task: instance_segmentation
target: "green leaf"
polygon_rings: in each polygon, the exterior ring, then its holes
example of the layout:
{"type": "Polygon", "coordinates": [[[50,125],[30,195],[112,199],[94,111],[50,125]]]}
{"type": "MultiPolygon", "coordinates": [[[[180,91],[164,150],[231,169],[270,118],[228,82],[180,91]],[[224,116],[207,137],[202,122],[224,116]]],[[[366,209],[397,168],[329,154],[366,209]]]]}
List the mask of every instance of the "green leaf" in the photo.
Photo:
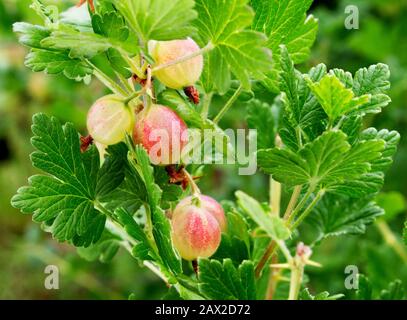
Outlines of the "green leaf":
{"type": "Polygon", "coordinates": [[[44,27],[25,23],[15,23],[13,26],[13,31],[17,33],[19,38],[20,43],[29,47],[33,48],[26,58],[25,65],[35,72],[44,71],[50,74],[56,74],[63,73],[67,78],[80,81],[88,77],[93,73],[93,69],[83,62],[81,60],[70,57],[66,51],[60,52],[52,50],[48,50],[42,43],[42,41],[50,36],[51,32],[50,30],[44,27]]]}
{"type": "Polygon", "coordinates": [[[368,94],[373,95],[370,102],[362,106],[361,111],[366,114],[367,113],[378,113],[391,102],[390,98],[386,93],[390,88],[390,70],[388,66],[384,64],[380,63],[379,64],[370,66],[369,68],[363,68],[357,71],[353,83],[353,91],[358,97],[364,94],[368,94]]]}
{"type": "Polygon", "coordinates": [[[403,300],[406,298],[405,295],[405,290],[403,284],[401,280],[395,280],[389,284],[388,288],[381,291],[380,295],[380,299],[383,300],[403,300]]]}
{"type": "Polygon", "coordinates": [[[291,234],[289,230],[282,219],[276,216],[273,216],[265,212],[263,208],[259,202],[241,191],[237,191],[236,194],[237,202],[240,208],[261,228],[274,240],[286,240],[291,234]]]}
{"type": "Polygon", "coordinates": [[[118,12],[108,12],[102,15],[96,14],[92,16],[92,24],[94,32],[103,36],[108,39],[110,43],[114,44],[116,48],[121,48],[127,52],[132,55],[136,54],[139,50],[139,46],[137,38],[132,37],[124,19],[118,12]]]}
{"type": "Polygon", "coordinates": [[[227,75],[229,69],[239,81],[240,81],[245,89],[251,89],[250,78],[263,79],[265,72],[271,68],[271,52],[265,47],[266,43],[266,37],[262,34],[258,32],[245,29],[251,25],[254,15],[251,9],[247,4],[249,0],[235,0],[231,1],[215,0],[196,0],[196,9],[198,12],[198,18],[195,22],[198,32],[200,45],[205,45],[211,43],[215,48],[208,55],[204,73],[204,88],[209,87],[205,82],[212,82],[217,85],[214,89],[221,93],[225,93],[225,86],[219,85],[224,79],[230,80],[230,76],[227,75]]]}
{"type": "Polygon", "coordinates": [[[371,97],[370,95],[364,95],[356,97],[351,89],[346,88],[344,84],[333,74],[328,74],[322,78],[319,82],[316,83],[307,77],[305,78],[311,90],[316,97],[331,121],[331,124],[341,116],[345,115],[353,111],[358,111],[360,107],[364,105],[370,101],[371,97]]]}
{"type": "Polygon", "coordinates": [[[78,254],[83,258],[88,261],[94,261],[98,260],[103,263],[107,263],[111,261],[114,257],[118,251],[120,247],[120,239],[108,232],[106,230],[102,235],[101,239],[96,243],[86,248],[82,247],[77,249],[78,254]]]}
{"type": "Polygon", "coordinates": [[[379,158],[384,148],[384,142],[380,140],[363,141],[351,147],[347,141],[347,137],[342,131],[328,131],[312,142],[307,144],[300,150],[296,153],[287,149],[276,149],[260,150],[258,153],[258,162],[260,167],[267,173],[273,175],[274,179],[290,186],[309,184],[312,190],[318,187],[328,190],[333,189],[334,187],[357,179],[371,169],[371,162],[379,158]]]}
{"type": "Polygon", "coordinates": [[[373,295],[373,288],[371,283],[369,279],[365,276],[360,274],[358,277],[358,282],[359,288],[356,292],[356,298],[359,300],[372,300],[376,299],[385,300],[405,300],[405,292],[403,284],[400,280],[395,280],[389,284],[388,288],[381,290],[379,296],[373,295]]]}
{"type": "Polygon", "coordinates": [[[133,255],[137,258],[143,260],[149,260],[161,262],[161,260],[154,250],[151,246],[145,233],[143,227],[138,224],[134,219],[132,215],[123,208],[118,208],[120,209],[115,210],[114,214],[117,219],[128,235],[139,243],[133,248],[133,255]]]}
{"type": "Polygon", "coordinates": [[[310,293],[308,288],[306,288],[302,290],[299,295],[299,300],[336,300],[340,299],[345,296],[343,294],[339,294],[331,296],[330,296],[329,292],[326,291],[313,295],[310,293]]]}
{"type": "Polygon", "coordinates": [[[37,222],[44,222],[51,225],[51,231],[54,237],[60,241],[69,241],[78,246],[87,246],[98,241],[104,229],[106,217],[94,208],[94,203],[96,195],[99,166],[99,155],[94,145],[86,153],[80,154],[79,135],[69,123],[62,127],[55,118],[50,118],[43,114],[38,114],[33,117],[32,131],[34,135],[31,141],[36,150],[31,156],[31,160],[34,167],[43,171],[49,175],[36,175],[29,178],[29,186],[20,188],[17,193],[12,199],[12,205],[25,213],[33,213],[33,220],[37,222]]]}
{"type": "Polygon", "coordinates": [[[265,149],[269,148],[274,147],[274,142],[276,133],[278,126],[277,119],[278,121],[276,112],[273,112],[272,106],[266,103],[262,103],[261,101],[257,100],[252,100],[247,107],[247,121],[249,128],[257,130],[257,147],[260,149],[265,149]]]}
{"type": "Polygon", "coordinates": [[[315,40],[318,28],[318,21],[312,15],[306,16],[306,13],[312,4],[312,0],[299,1],[297,0],[252,0],[251,4],[256,13],[252,26],[252,29],[265,33],[269,39],[267,45],[273,52],[273,64],[271,72],[268,73],[267,79],[264,83],[268,89],[274,92],[279,92],[279,75],[281,70],[280,59],[281,52],[280,45],[285,45],[291,58],[295,64],[305,62],[310,53],[310,48],[315,40]]]}
{"type": "MultiPolygon", "coordinates": [[[[312,141],[320,135],[325,129],[326,117],[325,113],[319,104],[317,100],[312,94],[304,79],[304,75],[295,70],[293,62],[289,56],[287,49],[281,45],[281,63],[280,88],[283,93],[281,98],[284,110],[280,135],[282,139],[291,149],[296,150],[304,143],[312,141]]],[[[326,65],[320,64],[310,70],[307,76],[315,82],[320,81],[326,74],[326,65]]]]}
{"type": "Polygon", "coordinates": [[[211,128],[211,127],[208,121],[202,118],[202,117],[198,111],[196,111],[196,107],[193,106],[182,97],[178,91],[174,90],[166,90],[159,95],[158,100],[161,104],[168,106],[172,109],[177,112],[177,114],[187,123],[188,127],[192,127],[204,129],[207,128],[211,128]]]}
{"type": "Polygon", "coordinates": [[[361,133],[357,139],[357,143],[363,143],[363,141],[382,141],[384,144],[384,149],[382,152],[382,156],[370,162],[370,170],[356,179],[336,186],[334,192],[341,194],[348,195],[352,197],[361,197],[378,192],[382,187],[384,183],[384,174],[393,162],[393,158],[397,150],[397,146],[401,136],[395,131],[382,130],[378,131],[374,128],[368,128],[361,133]]]}
{"type": "Polygon", "coordinates": [[[256,300],[256,289],[253,263],[249,261],[245,261],[237,268],[235,267],[230,259],[223,260],[223,264],[217,260],[199,259],[199,291],[211,299],[222,300],[256,300]]]}
{"type": "Polygon", "coordinates": [[[80,31],[72,27],[64,26],[51,33],[50,36],[41,41],[41,45],[46,48],[63,51],[67,50],[69,53],[69,57],[74,58],[92,58],[97,55],[106,51],[110,48],[116,48],[120,46],[119,42],[99,35],[91,32],[80,31]]]}
{"type": "Polygon", "coordinates": [[[404,242],[406,246],[407,244],[407,220],[404,225],[403,236],[404,242]]]}
{"type": "Polygon", "coordinates": [[[344,196],[339,196],[330,194],[322,198],[309,217],[307,221],[317,229],[318,234],[317,238],[320,240],[334,236],[341,236],[347,234],[351,234],[353,235],[365,233],[366,227],[374,222],[378,217],[383,215],[385,211],[369,198],[352,198],[344,196]]]}
{"type": "Polygon", "coordinates": [[[147,199],[147,192],[145,188],[144,184],[141,178],[136,174],[133,172],[127,164],[124,169],[124,173],[125,177],[121,184],[113,191],[104,196],[99,199],[105,206],[108,210],[113,211],[119,208],[123,208],[124,209],[133,215],[135,214],[147,199]]]}
{"type": "Polygon", "coordinates": [[[51,34],[50,30],[42,26],[34,25],[28,23],[22,22],[18,22],[13,24],[13,32],[18,33],[19,42],[24,45],[33,48],[42,48],[41,41],[46,38],[51,34]]]}
{"type": "Polygon", "coordinates": [[[171,228],[170,223],[163,210],[159,207],[162,194],[161,190],[154,180],[154,172],[153,168],[150,164],[150,160],[146,151],[143,147],[139,145],[135,147],[133,154],[134,158],[129,161],[134,161],[134,167],[144,183],[147,193],[153,235],[156,242],[159,253],[165,266],[170,270],[176,274],[182,272],[181,263],[173,248],[170,234],[171,228]]]}
{"type": "Polygon", "coordinates": [[[224,259],[229,258],[233,261],[235,265],[238,265],[244,261],[250,259],[249,255],[250,247],[250,243],[249,232],[248,227],[246,222],[240,214],[234,211],[227,211],[226,215],[226,219],[228,224],[226,233],[223,233],[221,243],[218,249],[215,253],[211,258],[216,259],[221,261],[224,259]]]}
{"type": "Polygon", "coordinates": [[[373,298],[373,291],[372,286],[368,278],[362,274],[358,274],[358,289],[356,292],[356,299],[361,300],[372,300],[373,298]]]}
{"type": "Polygon", "coordinates": [[[103,15],[96,14],[92,16],[92,26],[95,33],[123,42],[126,41],[129,35],[129,31],[127,27],[123,18],[115,12],[110,12],[103,15]]]}
{"type": "Polygon", "coordinates": [[[403,195],[399,192],[394,191],[392,192],[383,192],[377,195],[376,201],[379,206],[384,209],[385,213],[384,219],[388,221],[392,220],[394,218],[406,210],[406,201],[403,195]]]}
{"type": "Polygon", "coordinates": [[[124,180],[125,173],[124,169],[126,165],[127,146],[123,143],[107,147],[105,159],[103,165],[98,173],[97,183],[95,193],[98,199],[105,197],[115,190],[124,180]]]}
{"type": "Polygon", "coordinates": [[[153,39],[158,41],[163,40],[171,40],[184,38],[194,33],[194,29],[191,25],[192,20],[196,19],[196,13],[193,9],[194,5],[194,0],[173,0],[169,2],[166,0],[146,0],[142,1],[126,0],[110,0],[125,19],[132,31],[145,43],[149,40],[153,39]]]}
{"type": "Polygon", "coordinates": [[[25,65],[35,72],[44,71],[49,74],[58,74],[62,73],[68,78],[73,80],[80,81],[85,79],[89,77],[93,74],[93,69],[85,63],[78,59],[73,59],[69,57],[67,53],[63,52],[50,51],[46,50],[34,49],[26,56],[25,65]]]}

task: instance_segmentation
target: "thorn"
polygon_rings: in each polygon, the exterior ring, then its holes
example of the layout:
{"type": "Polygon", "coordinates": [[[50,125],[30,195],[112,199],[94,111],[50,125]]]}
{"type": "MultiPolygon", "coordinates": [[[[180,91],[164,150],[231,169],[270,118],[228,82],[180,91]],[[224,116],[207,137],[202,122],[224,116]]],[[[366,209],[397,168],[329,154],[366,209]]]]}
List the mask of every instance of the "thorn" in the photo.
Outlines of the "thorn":
{"type": "Polygon", "coordinates": [[[319,263],[312,260],[308,260],[308,258],[305,262],[306,265],[317,267],[321,268],[322,266],[323,265],[319,263]]]}
{"type": "Polygon", "coordinates": [[[269,268],[285,269],[290,269],[290,265],[287,263],[283,263],[285,264],[272,264],[268,265],[271,267],[269,268]]]}

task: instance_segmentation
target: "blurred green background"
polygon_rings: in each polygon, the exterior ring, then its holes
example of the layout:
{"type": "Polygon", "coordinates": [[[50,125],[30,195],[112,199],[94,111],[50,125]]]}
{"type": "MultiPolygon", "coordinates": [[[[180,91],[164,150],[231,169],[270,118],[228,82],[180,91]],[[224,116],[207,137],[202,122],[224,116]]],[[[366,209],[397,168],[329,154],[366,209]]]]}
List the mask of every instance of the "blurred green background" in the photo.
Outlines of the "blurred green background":
{"type": "MultiPolygon", "coordinates": [[[[120,252],[112,263],[89,262],[81,258],[73,247],[55,242],[35,224],[31,223],[31,216],[25,216],[10,206],[10,199],[19,186],[26,184],[26,178],[34,173],[29,160],[29,155],[32,149],[29,143],[31,118],[33,114],[40,111],[57,117],[63,122],[69,121],[74,123],[79,131],[84,131],[86,111],[95,99],[105,94],[104,88],[95,80],[89,86],[71,81],[62,76],[52,76],[41,73],[32,73],[23,63],[26,50],[18,44],[11,25],[17,21],[39,22],[34,12],[29,8],[30,0],[0,0],[0,299],[126,299],[132,292],[137,299],[155,299],[160,297],[168,290],[155,275],[143,269],[125,252],[120,252]],[[60,271],[60,290],[48,290],[44,288],[45,266],[52,264],[58,266],[60,271]]],[[[309,62],[300,68],[304,70],[318,63],[324,62],[331,68],[339,67],[354,72],[361,67],[381,62],[389,64],[392,72],[392,88],[390,93],[393,103],[380,114],[367,119],[366,125],[397,130],[402,134],[402,139],[395,162],[387,176],[384,192],[378,200],[386,210],[385,222],[370,226],[365,235],[330,239],[315,249],[314,259],[325,265],[321,270],[309,269],[308,274],[310,279],[309,286],[313,292],[327,290],[332,293],[344,293],[348,299],[354,294],[344,288],[344,270],[347,265],[355,265],[369,277],[376,292],[395,279],[400,279],[407,285],[407,252],[401,241],[402,226],[406,218],[404,198],[407,194],[407,143],[404,138],[407,134],[407,0],[338,0],[313,2],[312,13],[319,18],[320,30],[309,62]],[[360,20],[360,30],[347,30],[344,26],[346,5],[355,5],[359,8],[360,20]],[[390,242],[392,235],[398,241],[399,245],[390,242]]],[[[221,200],[233,199],[233,192],[239,188],[263,201],[267,200],[267,178],[260,173],[250,177],[239,177],[235,168],[217,167],[208,169],[200,184],[203,191],[221,200]]],[[[236,105],[223,122],[229,127],[243,127],[245,123],[241,105],[236,105]]],[[[43,1],[58,6],[62,9],[73,5],[75,1],[60,1],[43,1]]]]}

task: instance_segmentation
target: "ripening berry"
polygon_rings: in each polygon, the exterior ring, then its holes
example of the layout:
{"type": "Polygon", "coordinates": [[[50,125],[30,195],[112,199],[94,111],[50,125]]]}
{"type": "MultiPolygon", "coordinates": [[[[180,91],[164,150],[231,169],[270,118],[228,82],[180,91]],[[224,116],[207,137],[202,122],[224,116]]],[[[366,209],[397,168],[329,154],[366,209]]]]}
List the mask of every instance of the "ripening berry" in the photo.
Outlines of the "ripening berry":
{"type": "MultiPolygon", "coordinates": [[[[225,232],[227,228],[227,223],[224,211],[221,205],[214,199],[208,196],[204,195],[199,195],[199,206],[208,212],[213,215],[214,218],[218,221],[220,228],[222,232],[225,232]]],[[[185,198],[179,203],[177,207],[186,206],[192,205],[194,201],[196,201],[193,196],[190,196],[185,198]]]]}
{"type": "Polygon", "coordinates": [[[213,255],[219,246],[221,239],[221,230],[218,222],[214,216],[207,210],[202,207],[199,207],[195,205],[182,205],[176,207],[173,213],[171,221],[172,227],[172,239],[175,247],[183,259],[188,260],[194,260],[200,257],[203,258],[207,258],[213,255]]]}
{"type": "Polygon", "coordinates": [[[87,128],[89,133],[95,141],[105,145],[111,145],[121,142],[125,137],[126,133],[131,132],[134,123],[131,109],[127,106],[120,97],[113,95],[108,95],[97,100],[90,109],[87,116],[87,128]]]}
{"type": "Polygon", "coordinates": [[[152,105],[151,107],[141,112],[137,117],[133,132],[133,139],[136,144],[142,144],[149,154],[151,162],[156,165],[165,165],[174,164],[180,161],[182,151],[188,140],[188,134],[187,127],[183,120],[170,108],[160,105],[152,105]]]}
{"type": "MultiPolygon", "coordinates": [[[[203,55],[199,55],[185,61],[159,70],[154,72],[154,76],[160,80],[164,85],[170,88],[177,89],[191,86],[200,79],[203,68],[203,55]]],[[[177,60],[200,50],[199,46],[191,39],[189,38],[185,40],[161,41],[150,41],[149,46],[149,51],[155,62],[155,66],[159,66],[177,60]]]]}

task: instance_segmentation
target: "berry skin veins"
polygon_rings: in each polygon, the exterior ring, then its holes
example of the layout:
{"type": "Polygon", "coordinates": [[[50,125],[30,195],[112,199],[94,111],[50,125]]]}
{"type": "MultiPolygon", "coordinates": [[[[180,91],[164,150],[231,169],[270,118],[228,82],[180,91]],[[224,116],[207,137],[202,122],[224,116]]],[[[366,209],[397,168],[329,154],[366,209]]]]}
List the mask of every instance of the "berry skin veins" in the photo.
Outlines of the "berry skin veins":
{"type": "Polygon", "coordinates": [[[219,246],[221,239],[221,230],[218,222],[213,215],[204,209],[193,205],[176,207],[173,213],[171,222],[172,226],[172,239],[175,247],[183,259],[190,261],[192,261],[200,257],[203,258],[207,258],[213,255],[219,246]]]}
{"type": "MultiPolygon", "coordinates": [[[[167,87],[175,89],[180,89],[192,86],[199,80],[203,70],[203,58],[202,54],[182,62],[166,67],[154,72],[154,76],[167,87]]],[[[199,46],[190,38],[184,40],[160,41],[149,41],[149,52],[155,61],[157,66],[164,65],[172,62],[194,53],[200,50],[199,46]]]]}
{"type": "Polygon", "coordinates": [[[159,105],[152,105],[151,107],[144,110],[139,114],[135,123],[133,133],[134,143],[143,145],[149,154],[151,162],[156,165],[167,165],[174,164],[180,161],[182,151],[188,141],[188,136],[187,127],[183,120],[171,109],[165,106],[159,105]]]}
{"type": "Polygon", "coordinates": [[[97,100],[90,109],[87,116],[87,128],[89,133],[95,141],[105,145],[112,145],[121,142],[125,137],[126,133],[131,132],[134,121],[132,111],[130,107],[124,103],[120,97],[113,95],[108,95],[97,100]]]}

